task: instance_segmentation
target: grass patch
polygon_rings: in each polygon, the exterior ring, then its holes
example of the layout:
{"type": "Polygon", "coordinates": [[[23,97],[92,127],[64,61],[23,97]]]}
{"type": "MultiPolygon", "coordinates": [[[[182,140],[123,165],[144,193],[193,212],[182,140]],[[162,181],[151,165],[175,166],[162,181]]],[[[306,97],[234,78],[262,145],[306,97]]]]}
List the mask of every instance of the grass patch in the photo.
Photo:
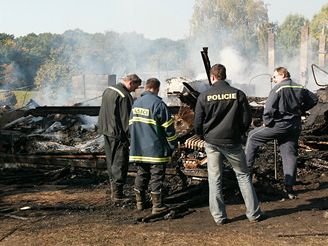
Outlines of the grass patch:
{"type": "MultiPolygon", "coordinates": [[[[21,91],[10,91],[13,92],[15,94],[17,102],[16,103],[14,106],[16,108],[20,108],[26,105],[27,102],[34,97],[38,93],[35,91],[25,91],[19,90],[21,91]]],[[[1,101],[5,101],[6,99],[6,93],[0,93],[0,99],[1,101]]]]}

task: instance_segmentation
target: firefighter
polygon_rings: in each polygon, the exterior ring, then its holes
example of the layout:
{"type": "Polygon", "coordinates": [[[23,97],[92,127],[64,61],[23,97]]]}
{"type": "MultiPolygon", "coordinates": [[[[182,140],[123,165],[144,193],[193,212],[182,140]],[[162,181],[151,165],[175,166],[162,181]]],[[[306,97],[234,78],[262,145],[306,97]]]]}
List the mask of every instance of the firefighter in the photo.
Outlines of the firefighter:
{"type": "Polygon", "coordinates": [[[209,189],[209,205],[210,211],[217,225],[225,224],[228,221],[223,197],[222,188],[223,160],[225,159],[229,161],[236,175],[241,192],[247,209],[246,214],[247,218],[251,221],[261,221],[264,217],[260,209],[259,203],[252,183],[249,171],[246,164],[245,154],[242,148],[241,137],[248,129],[251,122],[251,114],[249,105],[246,96],[242,91],[230,86],[226,81],[226,68],[221,64],[215,64],[210,71],[210,78],[213,85],[210,89],[200,94],[197,100],[195,111],[194,127],[196,134],[205,139],[205,150],[208,160],[207,164],[209,189]]]}
{"type": "Polygon", "coordinates": [[[170,159],[172,152],[176,146],[177,140],[174,127],[174,121],[166,105],[158,95],[160,86],[160,81],[155,78],[151,78],[146,81],[145,89],[140,98],[137,99],[133,105],[129,122],[131,138],[130,157],[130,162],[136,163],[137,167],[137,175],[135,179],[135,190],[137,206],[137,210],[144,210],[146,193],[149,187],[151,192],[152,206],[152,214],[158,213],[167,208],[163,203],[162,190],[166,166],[170,159]]]}
{"type": "Polygon", "coordinates": [[[129,116],[133,103],[133,99],[130,93],[136,90],[141,84],[141,79],[135,74],[131,74],[122,79],[122,83],[108,87],[104,92],[102,96],[102,101],[98,121],[99,128],[98,132],[104,135],[105,150],[107,166],[111,190],[111,197],[114,202],[122,199],[127,199],[123,192],[123,187],[126,182],[129,160],[128,162],[129,148],[129,141],[128,126],[129,116]]]}
{"type": "Polygon", "coordinates": [[[263,125],[249,132],[246,147],[246,154],[247,164],[250,169],[252,168],[255,160],[255,156],[259,147],[270,140],[277,140],[282,158],[285,185],[284,190],[286,196],[290,199],[296,198],[293,187],[296,177],[296,167],[298,151],[298,141],[301,131],[301,115],[316,105],[318,100],[317,96],[302,86],[293,82],[287,69],[283,67],[279,67],[274,70],[272,81],[276,84],[270,92],[265,105],[263,115],[263,125]]]}

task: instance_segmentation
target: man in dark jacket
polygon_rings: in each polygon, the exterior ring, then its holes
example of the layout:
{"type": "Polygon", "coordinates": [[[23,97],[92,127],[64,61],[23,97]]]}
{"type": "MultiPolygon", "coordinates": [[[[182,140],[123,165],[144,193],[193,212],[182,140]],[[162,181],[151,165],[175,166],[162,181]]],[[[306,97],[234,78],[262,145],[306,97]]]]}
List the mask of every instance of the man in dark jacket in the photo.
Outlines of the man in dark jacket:
{"type": "Polygon", "coordinates": [[[316,95],[300,85],[295,83],[290,79],[290,75],[287,69],[283,67],[279,67],[275,69],[272,79],[276,84],[271,91],[266,102],[263,115],[263,126],[256,128],[249,132],[246,147],[246,154],[247,164],[251,170],[254,163],[256,154],[259,147],[265,143],[271,140],[277,139],[282,158],[284,177],[285,175],[285,192],[287,197],[291,199],[297,198],[296,197],[293,190],[293,186],[295,179],[298,143],[299,136],[301,132],[301,114],[315,106],[318,100],[316,95]]]}
{"type": "Polygon", "coordinates": [[[130,162],[137,163],[137,175],[135,181],[135,188],[137,207],[138,211],[144,209],[145,197],[149,184],[151,192],[152,204],[152,213],[156,214],[167,208],[162,201],[162,188],[165,175],[166,164],[170,161],[171,154],[176,146],[177,140],[174,127],[174,121],[166,105],[158,95],[160,85],[160,81],[155,78],[149,78],[145,85],[145,92],[137,99],[133,105],[129,123],[130,125],[131,142],[130,153],[130,162]]]}
{"type": "Polygon", "coordinates": [[[241,91],[231,86],[225,81],[226,77],[226,69],[222,64],[217,64],[211,67],[210,75],[213,86],[208,90],[200,94],[198,98],[195,111],[194,128],[196,133],[205,139],[205,149],[208,160],[207,166],[208,170],[209,194],[209,201],[210,211],[215,221],[218,225],[227,223],[227,216],[222,191],[222,180],[223,160],[225,159],[229,161],[236,175],[241,192],[244,199],[247,210],[246,215],[250,221],[258,221],[263,218],[256,195],[245,160],[245,154],[242,148],[241,137],[248,129],[251,122],[251,114],[249,105],[245,94],[241,91]]]}
{"type": "Polygon", "coordinates": [[[129,148],[129,141],[128,126],[129,116],[133,103],[133,99],[130,93],[136,90],[141,85],[141,79],[136,74],[132,74],[126,76],[121,83],[113,86],[109,86],[104,92],[102,98],[102,102],[99,114],[98,123],[99,127],[98,132],[104,135],[106,160],[107,164],[109,178],[111,186],[111,197],[113,201],[123,199],[127,199],[123,192],[123,187],[126,182],[129,160],[128,162],[129,148]]]}

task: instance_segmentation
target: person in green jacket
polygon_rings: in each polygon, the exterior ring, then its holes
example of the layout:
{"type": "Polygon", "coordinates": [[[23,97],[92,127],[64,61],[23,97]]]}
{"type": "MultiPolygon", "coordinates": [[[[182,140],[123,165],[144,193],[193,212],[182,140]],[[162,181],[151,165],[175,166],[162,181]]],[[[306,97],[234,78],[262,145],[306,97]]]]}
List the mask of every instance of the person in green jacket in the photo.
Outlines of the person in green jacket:
{"type": "Polygon", "coordinates": [[[141,84],[141,79],[135,74],[130,74],[123,78],[122,83],[108,87],[104,92],[102,96],[102,101],[98,121],[98,132],[104,135],[106,160],[110,184],[111,186],[111,197],[113,201],[124,199],[127,199],[123,192],[123,187],[126,182],[129,160],[129,137],[128,128],[129,116],[133,103],[133,99],[130,93],[135,91],[141,84]]]}

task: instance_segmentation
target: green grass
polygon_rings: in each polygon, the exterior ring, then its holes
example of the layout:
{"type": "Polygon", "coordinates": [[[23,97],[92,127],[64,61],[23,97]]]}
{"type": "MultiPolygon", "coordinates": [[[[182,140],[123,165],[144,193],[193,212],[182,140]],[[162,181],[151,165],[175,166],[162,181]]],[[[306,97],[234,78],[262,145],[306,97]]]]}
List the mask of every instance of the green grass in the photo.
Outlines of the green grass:
{"type": "MultiPolygon", "coordinates": [[[[15,94],[17,102],[14,106],[15,108],[19,108],[23,107],[26,103],[36,95],[36,91],[11,91],[15,94]]],[[[0,100],[5,100],[5,93],[0,93],[0,100]]]]}
{"type": "Polygon", "coordinates": [[[16,96],[17,102],[15,106],[15,108],[19,108],[24,106],[27,102],[35,96],[37,92],[35,91],[13,91],[16,96]]]}

